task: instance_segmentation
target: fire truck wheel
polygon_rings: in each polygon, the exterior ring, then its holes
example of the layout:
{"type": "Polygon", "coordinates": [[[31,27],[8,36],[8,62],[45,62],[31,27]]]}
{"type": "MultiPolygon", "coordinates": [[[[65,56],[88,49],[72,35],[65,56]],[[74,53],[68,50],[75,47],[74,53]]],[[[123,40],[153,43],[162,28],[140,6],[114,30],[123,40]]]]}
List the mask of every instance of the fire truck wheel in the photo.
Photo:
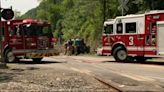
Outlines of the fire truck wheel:
{"type": "Polygon", "coordinates": [[[6,62],[13,62],[17,59],[16,58],[12,52],[11,50],[7,50],[5,53],[5,59],[4,57],[5,61],[6,62]]]}
{"type": "Polygon", "coordinates": [[[33,61],[35,61],[39,62],[43,59],[41,58],[32,58],[33,61]]]}
{"type": "Polygon", "coordinates": [[[118,47],[114,50],[113,55],[116,61],[126,61],[127,57],[128,57],[127,52],[123,47],[118,47]]]}

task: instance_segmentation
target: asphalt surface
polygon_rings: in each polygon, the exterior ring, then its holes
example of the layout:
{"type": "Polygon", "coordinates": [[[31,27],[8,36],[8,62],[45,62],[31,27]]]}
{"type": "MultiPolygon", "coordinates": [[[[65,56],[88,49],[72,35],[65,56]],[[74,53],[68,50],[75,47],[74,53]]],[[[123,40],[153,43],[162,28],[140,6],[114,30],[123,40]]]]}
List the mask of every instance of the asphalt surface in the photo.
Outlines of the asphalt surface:
{"type": "Polygon", "coordinates": [[[144,63],[138,63],[134,62],[124,63],[116,62],[110,57],[98,57],[80,56],[64,56],[60,57],[51,57],[57,61],[62,61],[68,62],[68,65],[72,70],[87,74],[95,77],[105,82],[122,91],[139,91],[137,92],[144,91],[149,91],[160,92],[158,91],[164,92],[164,69],[163,65],[164,65],[163,61],[161,62],[155,61],[157,62],[148,61],[144,63]]]}
{"type": "Polygon", "coordinates": [[[0,69],[0,92],[118,92],[118,90],[116,90],[110,86],[107,85],[102,82],[101,82],[92,76],[88,75],[88,74],[75,71],[71,69],[67,60],[56,60],[52,58],[46,58],[42,61],[40,62],[34,61],[36,62],[32,62],[32,60],[22,60],[19,62],[9,63],[6,65],[10,68],[6,69],[0,69]]]}
{"type": "Polygon", "coordinates": [[[53,56],[55,57],[44,58],[42,62],[33,62],[30,60],[21,60],[21,62],[9,63],[8,65],[10,70],[6,70],[6,72],[3,70],[0,71],[0,89],[12,91],[10,90],[21,90],[21,91],[30,89],[39,91],[64,91],[62,92],[68,91],[79,92],[83,91],[88,92],[116,92],[120,91],[131,92],[137,91],[138,92],[164,92],[164,60],[160,60],[150,61],[143,63],[131,62],[127,63],[115,62],[113,58],[109,57],[103,57],[83,56],[53,56]]]}

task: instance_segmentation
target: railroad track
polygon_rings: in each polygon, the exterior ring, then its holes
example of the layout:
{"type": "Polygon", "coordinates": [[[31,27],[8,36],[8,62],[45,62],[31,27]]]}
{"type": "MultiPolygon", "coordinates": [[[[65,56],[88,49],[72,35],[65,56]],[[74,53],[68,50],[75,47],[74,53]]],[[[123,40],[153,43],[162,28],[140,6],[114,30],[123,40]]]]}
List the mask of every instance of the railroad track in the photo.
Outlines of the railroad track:
{"type": "Polygon", "coordinates": [[[121,90],[117,88],[112,86],[108,83],[105,82],[99,78],[95,77],[94,78],[101,83],[109,88],[109,92],[123,92],[121,90]]]}

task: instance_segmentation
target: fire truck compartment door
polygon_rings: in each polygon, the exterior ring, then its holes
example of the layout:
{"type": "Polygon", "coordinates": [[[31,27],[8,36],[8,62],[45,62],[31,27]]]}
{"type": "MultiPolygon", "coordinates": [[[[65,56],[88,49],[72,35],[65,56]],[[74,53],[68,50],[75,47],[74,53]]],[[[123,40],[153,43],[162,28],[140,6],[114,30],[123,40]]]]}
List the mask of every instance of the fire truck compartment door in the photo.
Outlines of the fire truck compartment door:
{"type": "Polygon", "coordinates": [[[158,55],[164,55],[164,40],[163,42],[164,38],[164,21],[159,21],[161,22],[157,22],[157,29],[158,33],[157,31],[158,35],[158,40],[157,38],[158,42],[157,40],[158,44],[158,55]]]}

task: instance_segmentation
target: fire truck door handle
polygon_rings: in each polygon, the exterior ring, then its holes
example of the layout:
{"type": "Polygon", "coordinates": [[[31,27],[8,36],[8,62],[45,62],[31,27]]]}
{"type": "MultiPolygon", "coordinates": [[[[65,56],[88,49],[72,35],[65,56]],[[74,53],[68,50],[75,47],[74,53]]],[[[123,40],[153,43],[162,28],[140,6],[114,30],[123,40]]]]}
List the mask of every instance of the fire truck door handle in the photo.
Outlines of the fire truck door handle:
{"type": "Polygon", "coordinates": [[[144,39],[140,34],[137,39],[142,39],[140,40],[144,39]]]}
{"type": "Polygon", "coordinates": [[[145,38],[141,37],[138,37],[138,39],[142,39],[141,40],[145,38]]]}
{"type": "Polygon", "coordinates": [[[114,41],[115,40],[112,36],[111,39],[111,41],[114,41]]]}

